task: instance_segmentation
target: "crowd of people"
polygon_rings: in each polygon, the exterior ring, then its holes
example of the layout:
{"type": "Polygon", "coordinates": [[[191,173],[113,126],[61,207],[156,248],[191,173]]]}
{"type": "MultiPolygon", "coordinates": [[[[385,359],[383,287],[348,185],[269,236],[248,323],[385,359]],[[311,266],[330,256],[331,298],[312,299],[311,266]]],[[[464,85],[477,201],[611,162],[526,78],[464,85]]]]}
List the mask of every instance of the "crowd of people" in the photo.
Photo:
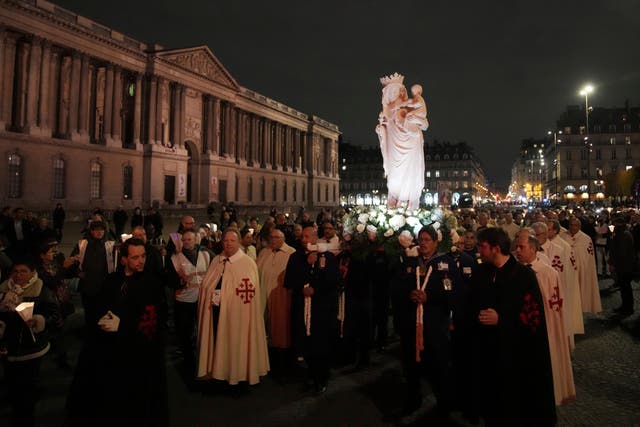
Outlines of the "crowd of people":
{"type": "Polygon", "coordinates": [[[234,206],[223,206],[218,219],[210,208],[207,221],[200,224],[191,216],[183,216],[176,231],[163,235],[164,222],[159,211],[135,209],[131,216],[119,206],[108,219],[100,209],[93,212],[68,258],[59,251],[65,220],[64,209],[59,204],[48,219],[35,217],[21,208],[3,208],[0,220],[0,342],[14,425],[33,425],[40,365],[43,357],[51,357],[61,369],[75,369],[67,400],[69,425],[167,425],[168,417],[164,353],[168,337],[177,343],[183,379],[193,393],[220,387],[238,398],[268,374],[285,383],[299,369],[306,369],[305,388],[319,395],[328,389],[332,364],[349,362],[355,370],[368,366],[372,350],[385,351],[389,345],[391,313],[394,334],[399,337],[406,392],[405,405],[397,416],[409,416],[423,405],[421,378],[426,378],[436,399],[435,418],[444,425],[455,410],[474,423],[483,418],[486,426],[555,425],[556,407],[576,399],[571,358],[576,335],[585,333],[582,314],[602,312],[598,277],[613,275],[623,303],[615,311],[620,317],[633,314],[632,284],[640,242],[640,216],[634,210],[585,212],[580,209],[504,209],[456,211],[459,239],[451,249],[439,251],[439,234],[434,225],[424,225],[408,249],[392,255],[381,241],[371,238],[365,251],[355,251],[342,232],[343,209],[323,209],[314,219],[305,211],[290,215],[274,210],[265,218],[240,218],[234,206]],[[82,350],[74,367],[68,357],[64,323],[77,308],[71,299],[77,283],[85,322],[82,350]]]}

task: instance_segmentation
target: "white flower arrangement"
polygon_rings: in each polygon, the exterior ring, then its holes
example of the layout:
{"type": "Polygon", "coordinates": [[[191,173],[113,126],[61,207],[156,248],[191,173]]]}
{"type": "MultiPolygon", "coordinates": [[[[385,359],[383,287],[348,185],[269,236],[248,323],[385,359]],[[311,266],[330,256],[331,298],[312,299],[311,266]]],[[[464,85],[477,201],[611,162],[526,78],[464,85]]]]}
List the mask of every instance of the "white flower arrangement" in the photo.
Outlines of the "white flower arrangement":
{"type": "Polygon", "coordinates": [[[456,219],[452,212],[437,208],[432,210],[420,209],[413,211],[402,208],[390,209],[385,206],[366,207],[358,206],[351,209],[343,218],[343,236],[349,236],[348,240],[352,242],[352,250],[356,251],[361,250],[366,251],[370,241],[376,241],[384,246],[389,251],[398,251],[398,243],[403,246],[407,243],[411,245],[422,227],[426,225],[433,225],[438,233],[439,247],[443,250],[448,251],[454,238],[460,238],[455,231],[457,224],[456,219]]]}

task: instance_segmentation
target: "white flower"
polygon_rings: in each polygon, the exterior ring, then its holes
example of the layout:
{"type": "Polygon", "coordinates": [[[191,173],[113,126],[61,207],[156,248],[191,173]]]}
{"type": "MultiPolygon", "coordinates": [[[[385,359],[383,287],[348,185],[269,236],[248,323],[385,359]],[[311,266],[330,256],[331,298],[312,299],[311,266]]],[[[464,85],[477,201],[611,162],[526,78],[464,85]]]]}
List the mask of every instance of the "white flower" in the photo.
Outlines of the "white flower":
{"type": "Polygon", "coordinates": [[[438,242],[442,241],[442,234],[441,230],[437,230],[437,240],[438,242]]]}
{"type": "Polygon", "coordinates": [[[382,213],[380,213],[377,217],[377,221],[379,224],[383,224],[385,222],[386,218],[386,216],[382,213]]]}
{"type": "Polygon", "coordinates": [[[439,230],[440,226],[441,226],[440,222],[437,221],[432,224],[432,225],[435,230],[439,230]]]}
{"type": "Polygon", "coordinates": [[[406,222],[409,226],[414,227],[420,224],[421,224],[419,219],[414,216],[410,216],[406,218],[406,222]]]}
{"type": "Polygon", "coordinates": [[[408,248],[413,242],[413,237],[409,231],[407,230],[403,230],[398,236],[398,240],[401,246],[408,248]]]}
{"type": "Polygon", "coordinates": [[[375,217],[377,214],[377,212],[373,209],[369,211],[369,216],[371,217],[375,217]]]}
{"type": "Polygon", "coordinates": [[[377,233],[377,228],[371,224],[366,226],[366,229],[368,233],[377,233]]]}
{"type": "Polygon", "coordinates": [[[405,211],[403,207],[398,207],[397,209],[397,213],[400,214],[404,214],[405,211]]]}
{"type": "Polygon", "coordinates": [[[390,228],[388,229],[384,232],[384,236],[388,238],[389,237],[391,237],[394,233],[393,229],[390,228]]]}
{"type": "Polygon", "coordinates": [[[420,231],[421,230],[423,226],[422,224],[417,224],[413,229],[413,234],[416,236],[418,236],[420,231]]]}
{"type": "Polygon", "coordinates": [[[369,219],[369,215],[367,214],[360,214],[358,217],[358,222],[362,224],[366,224],[369,219]]]}
{"type": "Polygon", "coordinates": [[[402,215],[397,215],[399,214],[395,215],[389,219],[389,225],[396,231],[400,228],[405,225],[405,217],[402,215]]]}
{"type": "Polygon", "coordinates": [[[356,226],[356,231],[360,233],[362,233],[365,229],[365,225],[361,223],[356,226]]]}

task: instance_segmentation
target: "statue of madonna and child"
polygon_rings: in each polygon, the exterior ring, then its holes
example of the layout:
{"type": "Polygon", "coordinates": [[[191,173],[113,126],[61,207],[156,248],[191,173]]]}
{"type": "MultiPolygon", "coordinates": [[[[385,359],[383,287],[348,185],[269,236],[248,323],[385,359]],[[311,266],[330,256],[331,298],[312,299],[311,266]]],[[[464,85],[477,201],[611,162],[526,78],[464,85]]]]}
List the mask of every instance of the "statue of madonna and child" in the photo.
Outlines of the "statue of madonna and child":
{"type": "Polygon", "coordinates": [[[405,77],[396,73],[392,75],[379,78],[382,85],[382,110],[379,115],[376,129],[379,139],[383,160],[383,165],[388,187],[387,206],[391,208],[404,207],[409,210],[417,210],[424,185],[424,171],[425,167],[423,147],[424,143],[422,132],[427,130],[429,125],[426,115],[427,111],[425,102],[422,96],[422,87],[415,83],[411,88],[412,99],[408,97],[406,88],[403,83],[405,77]]]}

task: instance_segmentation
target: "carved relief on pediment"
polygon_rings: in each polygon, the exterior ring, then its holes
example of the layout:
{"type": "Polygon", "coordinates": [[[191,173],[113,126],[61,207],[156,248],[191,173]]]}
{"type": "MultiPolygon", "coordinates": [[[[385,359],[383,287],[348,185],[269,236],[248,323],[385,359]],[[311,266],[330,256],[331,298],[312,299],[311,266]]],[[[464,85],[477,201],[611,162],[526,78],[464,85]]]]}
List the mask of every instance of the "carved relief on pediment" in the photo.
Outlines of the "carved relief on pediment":
{"type": "Polygon", "coordinates": [[[201,132],[202,130],[201,119],[193,117],[187,117],[185,123],[184,133],[185,139],[192,140],[199,143],[201,139],[201,132]]]}
{"type": "Polygon", "coordinates": [[[166,57],[165,59],[191,71],[227,86],[235,86],[235,84],[226,74],[221,68],[205,51],[196,51],[194,52],[188,52],[166,57]]]}

